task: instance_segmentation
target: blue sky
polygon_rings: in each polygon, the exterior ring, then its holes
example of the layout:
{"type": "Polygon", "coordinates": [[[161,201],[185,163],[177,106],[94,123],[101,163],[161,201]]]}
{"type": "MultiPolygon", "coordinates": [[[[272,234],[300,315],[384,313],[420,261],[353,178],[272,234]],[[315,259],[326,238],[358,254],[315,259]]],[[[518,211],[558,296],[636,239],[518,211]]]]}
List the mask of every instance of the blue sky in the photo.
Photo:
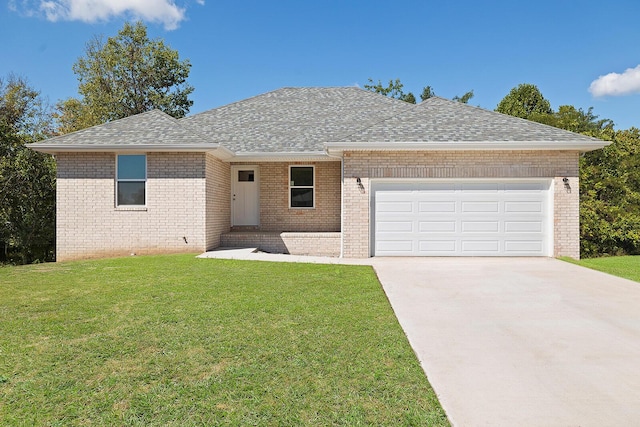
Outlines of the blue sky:
{"type": "Polygon", "coordinates": [[[640,126],[640,24],[640,3],[636,0],[591,1],[539,0],[534,2],[514,0],[365,1],[333,0],[314,1],[174,0],[8,0],[0,9],[0,77],[13,73],[24,77],[52,103],[77,95],[77,81],[71,67],[94,35],[114,36],[126,20],[143,19],[152,38],[160,37],[193,65],[189,81],[194,87],[192,114],[286,86],[363,86],[369,77],[385,82],[398,77],[416,97],[427,84],[440,96],[450,98],[473,89],[476,96],[469,102],[491,110],[518,83],[535,83],[554,108],[567,103],[585,109],[593,105],[596,115],[614,120],[618,129],[640,126]]]}

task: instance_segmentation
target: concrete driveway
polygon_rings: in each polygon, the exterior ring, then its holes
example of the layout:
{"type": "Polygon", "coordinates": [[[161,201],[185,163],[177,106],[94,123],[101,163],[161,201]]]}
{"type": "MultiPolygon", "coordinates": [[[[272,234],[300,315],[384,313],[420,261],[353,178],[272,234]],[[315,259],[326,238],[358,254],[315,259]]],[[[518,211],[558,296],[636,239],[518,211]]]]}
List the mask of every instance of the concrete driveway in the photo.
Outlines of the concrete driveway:
{"type": "Polygon", "coordinates": [[[430,381],[452,423],[456,426],[623,426],[640,425],[640,284],[548,258],[373,258],[373,264],[396,314],[430,381]]]}

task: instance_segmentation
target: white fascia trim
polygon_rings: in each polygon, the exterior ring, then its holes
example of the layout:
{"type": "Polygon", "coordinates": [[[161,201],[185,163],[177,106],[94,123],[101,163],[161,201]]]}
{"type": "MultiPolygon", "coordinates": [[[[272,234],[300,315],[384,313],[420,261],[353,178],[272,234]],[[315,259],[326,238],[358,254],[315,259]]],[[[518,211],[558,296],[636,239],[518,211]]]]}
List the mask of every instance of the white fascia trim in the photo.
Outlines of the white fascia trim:
{"type": "Polygon", "coordinates": [[[596,141],[483,141],[461,142],[452,141],[436,142],[335,142],[324,143],[328,155],[340,155],[345,151],[416,151],[420,150],[443,151],[470,151],[489,150],[493,151],[506,150],[565,150],[585,152],[600,149],[612,143],[598,140],[596,141]]]}
{"type": "Polygon", "coordinates": [[[37,151],[52,154],[63,152],[159,152],[214,152],[223,148],[216,144],[120,144],[101,144],[87,145],[65,144],[32,143],[25,146],[37,151]]]}
{"type": "Polygon", "coordinates": [[[332,157],[325,151],[310,151],[308,152],[256,152],[236,153],[227,161],[236,162],[272,162],[295,161],[338,161],[339,159],[332,157]]]}

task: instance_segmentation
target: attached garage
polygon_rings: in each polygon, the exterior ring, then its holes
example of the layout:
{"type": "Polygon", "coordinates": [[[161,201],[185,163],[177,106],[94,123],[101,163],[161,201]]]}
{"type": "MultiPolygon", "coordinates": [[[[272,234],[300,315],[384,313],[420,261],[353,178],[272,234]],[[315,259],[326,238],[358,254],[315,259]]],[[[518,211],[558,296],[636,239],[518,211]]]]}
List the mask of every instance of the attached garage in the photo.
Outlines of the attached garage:
{"type": "Polygon", "coordinates": [[[551,186],[552,179],[468,180],[382,180],[371,181],[372,245],[372,256],[553,256],[553,206],[551,186]]]}

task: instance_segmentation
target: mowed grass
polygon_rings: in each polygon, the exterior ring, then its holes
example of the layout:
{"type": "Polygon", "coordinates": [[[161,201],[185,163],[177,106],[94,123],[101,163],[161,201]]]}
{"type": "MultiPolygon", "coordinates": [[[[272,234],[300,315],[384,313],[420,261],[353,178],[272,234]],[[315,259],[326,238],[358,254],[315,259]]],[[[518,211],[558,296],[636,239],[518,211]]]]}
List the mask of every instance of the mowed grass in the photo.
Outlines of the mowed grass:
{"type": "Polygon", "coordinates": [[[606,257],[576,260],[569,258],[561,258],[564,260],[579,265],[621,277],[640,282],[640,256],[619,256],[615,257],[606,257]]]}
{"type": "Polygon", "coordinates": [[[123,425],[167,426],[212,425],[397,425],[437,426],[449,423],[420,367],[371,267],[256,262],[198,259],[190,255],[127,258],[0,268],[0,425],[82,426],[123,425]]]}

